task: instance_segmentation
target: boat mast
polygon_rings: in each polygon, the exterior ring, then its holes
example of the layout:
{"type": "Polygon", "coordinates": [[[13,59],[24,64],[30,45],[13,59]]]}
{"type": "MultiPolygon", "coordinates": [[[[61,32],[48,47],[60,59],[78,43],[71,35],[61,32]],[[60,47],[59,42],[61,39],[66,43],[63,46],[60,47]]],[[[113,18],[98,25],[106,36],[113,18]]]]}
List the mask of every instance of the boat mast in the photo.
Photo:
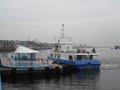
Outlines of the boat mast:
{"type": "Polygon", "coordinates": [[[62,24],[62,36],[60,37],[64,38],[64,24],[62,24]]]}

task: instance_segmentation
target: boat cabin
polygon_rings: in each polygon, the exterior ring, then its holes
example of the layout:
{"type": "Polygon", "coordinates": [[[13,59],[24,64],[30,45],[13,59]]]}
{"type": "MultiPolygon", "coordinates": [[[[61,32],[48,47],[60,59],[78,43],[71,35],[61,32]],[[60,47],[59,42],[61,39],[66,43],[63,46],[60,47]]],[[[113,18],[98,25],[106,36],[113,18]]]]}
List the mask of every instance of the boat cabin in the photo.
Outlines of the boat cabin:
{"type": "Polygon", "coordinates": [[[14,57],[16,64],[16,65],[25,64],[26,62],[26,65],[32,65],[34,60],[35,62],[36,60],[36,54],[39,52],[22,46],[18,46],[18,48],[16,49],[14,53],[14,57]]]}
{"type": "Polygon", "coordinates": [[[91,54],[85,53],[51,53],[50,56],[50,58],[61,59],[70,60],[74,61],[85,60],[94,60],[98,59],[98,53],[89,53],[91,54]]]}

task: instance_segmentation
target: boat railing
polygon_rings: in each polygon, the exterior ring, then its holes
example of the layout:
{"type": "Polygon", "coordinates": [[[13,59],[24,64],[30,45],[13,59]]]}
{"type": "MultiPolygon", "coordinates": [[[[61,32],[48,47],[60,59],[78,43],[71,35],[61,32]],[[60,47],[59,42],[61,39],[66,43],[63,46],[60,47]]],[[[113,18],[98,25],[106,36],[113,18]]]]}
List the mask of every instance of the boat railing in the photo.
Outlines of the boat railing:
{"type": "Polygon", "coordinates": [[[31,60],[27,61],[23,60],[22,61],[18,60],[16,60],[16,65],[19,66],[44,66],[51,65],[51,63],[46,59],[38,59],[36,60],[31,60]]]}
{"type": "Polygon", "coordinates": [[[17,66],[45,66],[53,64],[49,61],[47,60],[49,59],[44,59],[46,58],[43,59],[38,57],[34,59],[36,60],[29,60],[31,59],[27,60],[20,60],[16,59],[13,53],[9,53],[8,56],[9,59],[12,65],[17,66]]]}
{"type": "Polygon", "coordinates": [[[89,51],[85,49],[52,49],[52,53],[53,52],[66,53],[89,53],[87,54],[92,53],[97,53],[95,52],[89,51]]]}
{"type": "Polygon", "coordinates": [[[8,57],[12,65],[16,65],[15,58],[14,54],[12,53],[8,53],[8,57]]]}

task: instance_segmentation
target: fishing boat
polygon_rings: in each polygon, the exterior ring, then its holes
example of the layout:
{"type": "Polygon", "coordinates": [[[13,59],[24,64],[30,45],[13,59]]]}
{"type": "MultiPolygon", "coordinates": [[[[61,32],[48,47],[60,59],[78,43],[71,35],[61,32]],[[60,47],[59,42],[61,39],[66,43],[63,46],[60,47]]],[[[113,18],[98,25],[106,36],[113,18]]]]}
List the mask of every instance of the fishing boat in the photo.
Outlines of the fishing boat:
{"type": "Polygon", "coordinates": [[[99,68],[101,64],[99,60],[99,53],[96,53],[95,48],[94,50],[94,47],[92,51],[89,51],[84,48],[74,49],[73,44],[70,37],[66,37],[64,34],[64,24],[62,24],[62,35],[59,37],[54,39],[54,40],[51,44],[53,48],[52,49],[50,53],[50,57],[49,55],[48,60],[51,60],[56,63],[59,64],[71,65],[74,67],[72,68],[79,69],[99,69],[99,68]]]}

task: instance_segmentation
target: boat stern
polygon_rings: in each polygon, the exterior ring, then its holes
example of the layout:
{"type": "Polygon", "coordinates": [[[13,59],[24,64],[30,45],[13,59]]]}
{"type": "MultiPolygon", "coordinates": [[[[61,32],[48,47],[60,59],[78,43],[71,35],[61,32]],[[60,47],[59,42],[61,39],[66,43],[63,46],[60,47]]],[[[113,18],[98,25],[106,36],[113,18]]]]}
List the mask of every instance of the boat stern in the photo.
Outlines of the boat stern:
{"type": "Polygon", "coordinates": [[[79,61],[75,61],[74,65],[76,69],[99,69],[101,64],[99,60],[81,60],[79,61]]]}

